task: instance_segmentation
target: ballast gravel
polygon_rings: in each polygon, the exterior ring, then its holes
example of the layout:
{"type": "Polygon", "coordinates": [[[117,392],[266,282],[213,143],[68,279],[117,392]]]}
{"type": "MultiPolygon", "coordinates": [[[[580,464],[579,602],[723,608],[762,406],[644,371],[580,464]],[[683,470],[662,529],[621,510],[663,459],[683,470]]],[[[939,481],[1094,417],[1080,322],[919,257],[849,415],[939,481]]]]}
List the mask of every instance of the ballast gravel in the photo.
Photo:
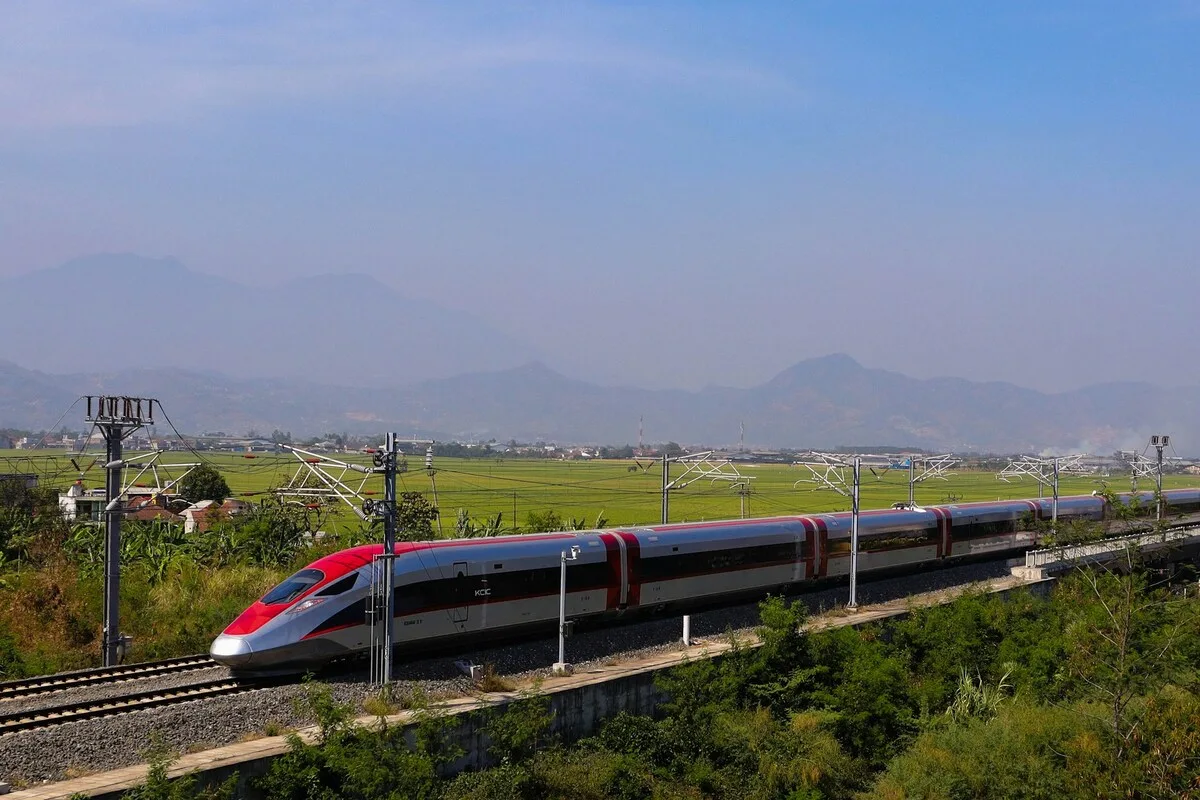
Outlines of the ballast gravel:
{"type": "MultiPolygon", "coordinates": [[[[0,736],[0,779],[17,787],[89,774],[144,762],[151,747],[181,754],[278,733],[314,723],[301,706],[308,689],[299,683],[255,689],[238,694],[0,736]]],[[[496,674],[518,683],[549,675],[558,655],[556,636],[397,665],[402,689],[417,689],[434,698],[471,694],[474,686],[455,663],[460,660],[491,666],[496,674]]],[[[567,640],[567,660],[580,672],[644,656],[682,649],[680,618],[665,618],[643,623],[584,631],[567,640]]],[[[859,583],[858,599],[860,606],[960,586],[1009,574],[1007,563],[1001,560],[859,583]]],[[[135,690],[168,688],[213,680],[228,674],[222,667],[124,683],[118,686],[92,687],[0,703],[0,714],[83,699],[100,699],[135,690]]],[[[757,625],[758,605],[753,603],[692,615],[692,638],[712,642],[729,635],[749,636],[757,625]]],[[[353,703],[361,712],[362,702],[377,692],[366,681],[365,668],[359,673],[323,679],[338,702],[353,703]]],[[[812,615],[844,605],[848,595],[845,585],[798,595],[812,615]]]]}
{"type": "Polygon", "coordinates": [[[61,690],[0,701],[0,714],[6,715],[30,711],[36,711],[68,703],[78,703],[122,697],[132,692],[157,691],[179,688],[229,677],[229,670],[216,664],[210,667],[144,678],[130,678],[121,681],[61,690]]]}

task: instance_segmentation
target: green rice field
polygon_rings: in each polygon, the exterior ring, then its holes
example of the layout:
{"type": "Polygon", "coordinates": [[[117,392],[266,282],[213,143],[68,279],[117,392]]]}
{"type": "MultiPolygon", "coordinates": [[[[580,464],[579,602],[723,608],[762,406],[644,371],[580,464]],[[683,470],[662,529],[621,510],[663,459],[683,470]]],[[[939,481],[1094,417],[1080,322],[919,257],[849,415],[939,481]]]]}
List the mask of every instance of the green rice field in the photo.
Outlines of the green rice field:
{"type": "MultiPolygon", "coordinates": [[[[423,493],[440,508],[444,535],[451,535],[460,508],[477,520],[501,513],[503,528],[510,528],[514,518],[523,526],[529,513],[554,511],[567,523],[574,519],[592,528],[600,517],[609,526],[659,522],[661,510],[661,465],[642,459],[641,466],[626,460],[563,461],[502,458],[474,459],[437,458],[432,472],[425,470],[423,456],[408,456],[410,470],[399,475],[398,491],[423,493]]],[[[700,478],[670,493],[670,520],[674,522],[735,518],[744,515],[751,517],[848,510],[849,498],[803,481],[812,477],[804,467],[774,464],[736,465],[748,486],[745,497],[729,482],[700,478]]],[[[199,457],[222,472],[236,497],[250,501],[271,499],[274,490],[294,482],[301,463],[292,454],[203,452],[199,457]]],[[[918,485],[915,498],[919,504],[1038,497],[1039,489],[1034,479],[1003,483],[991,472],[965,471],[918,485]]],[[[0,451],[0,473],[37,473],[42,484],[66,489],[78,476],[68,456],[47,451],[0,451]]],[[[907,470],[893,470],[875,474],[863,469],[862,509],[879,508],[907,500],[907,470]]],[[[1117,491],[1129,490],[1129,476],[1061,478],[1060,495],[1089,493],[1107,486],[1117,491]]],[[[348,471],[344,479],[349,485],[372,497],[382,496],[382,478],[348,471]]],[[[1166,475],[1164,487],[1200,486],[1200,476],[1166,475]]],[[[177,451],[163,456],[164,465],[197,460],[195,454],[177,451]]],[[[102,486],[103,471],[95,465],[83,474],[87,486],[102,486]]],[[[370,456],[337,454],[330,457],[368,466],[370,456]]],[[[77,463],[85,469],[93,458],[75,456],[77,463]]],[[[685,467],[674,463],[671,476],[678,477],[685,467]]],[[[153,476],[148,474],[137,482],[153,486],[153,476]]],[[[1151,488],[1150,482],[1143,480],[1139,488],[1151,488]]],[[[172,470],[159,468],[164,479],[172,470]]],[[[337,516],[353,520],[345,510],[337,516]]]]}

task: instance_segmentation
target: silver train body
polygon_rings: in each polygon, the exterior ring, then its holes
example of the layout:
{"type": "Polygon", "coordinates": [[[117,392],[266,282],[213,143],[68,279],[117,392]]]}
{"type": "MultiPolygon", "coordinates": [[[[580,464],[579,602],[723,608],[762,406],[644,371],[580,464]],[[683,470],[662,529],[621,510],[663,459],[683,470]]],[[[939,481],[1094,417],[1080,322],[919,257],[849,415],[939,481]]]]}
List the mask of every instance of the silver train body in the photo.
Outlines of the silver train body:
{"type": "MultiPolygon", "coordinates": [[[[677,613],[796,591],[820,581],[844,578],[850,572],[850,513],[829,514],[397,544],[394,568],[396,641],[404,654],[414,657],[436,649],[466,648],[490,639],[507,639],[554,630],[558,620],[561,553],[576,545],[580,553],[567,567],[567,616],[582,623],[618,622],[661,613],[677,613]]],[[[367,621],[373,559],[383,551],[375,544],[334,553],[301,570],[245,611],[212,643],[211,657],[231,668],[247,672],[304,669],[363,652],[371,642],[367,621]]],[[[860,515],[858,569],[862,574],[916,570],[928,565],[1025,551],[1036,544],[1035,522],[1051,519],[1050,499],[1031,499],[864,512],[860,515]]],[[[1059,520],[1103,520],[1114,515],[1100,496],[1072,496],[1059,498],[1059,520]]],[[[1200,513],[1200,490],[1176,490],[1163,493],[1172,516],[1200,513]]],[[[1136,501],[1151,506],[1154,496],[1142,493],[1136,501]]],[[[1120,495],[1121,503],[1130,503],[1133,495],[1120,495]]]]}

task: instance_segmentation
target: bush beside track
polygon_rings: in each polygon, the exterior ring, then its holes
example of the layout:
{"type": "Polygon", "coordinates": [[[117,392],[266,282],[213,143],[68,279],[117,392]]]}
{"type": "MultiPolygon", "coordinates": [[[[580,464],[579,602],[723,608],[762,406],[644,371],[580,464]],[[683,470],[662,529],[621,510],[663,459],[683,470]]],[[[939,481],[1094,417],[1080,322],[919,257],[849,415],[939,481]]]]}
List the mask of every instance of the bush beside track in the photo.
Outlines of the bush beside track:
{"type": "MultiPolygon", "coordinates": [[[[659,685],[672,699],[658,719],[621,715],[607,722],[597,736],[567,748],[553,742],[545,700],[534,695],[492,715],[485,724],[495,768],[442,780],[437,773],[458,756],[431,708],[413,744],[398,728],[361,729],[348,724],[356,709],[334,702],[322,686],[309,691],[308,708],[321,727],[318,744],[293,740],[291,750],[250,786],[264,800],[293,797],[366,798],[673,798],[947,798],[1197,797],[1200,788],[1200,696],[1196,692],[1200,645],[1200,599],[1149,585],[1141,574],[1078,573],[1065,580],[1047,600],[1019,592],[1007,599],[972,595],[945,606],[923,609],[896,623],[800,634],[803,608],[775,599],[761,605],[760,647],[739,649],[719,660],[699,660],[665,673],[659,685]]],[[[160,755],[140,798],[202,797],[193,784],[165,780],[166,756],[160,755]]]]}

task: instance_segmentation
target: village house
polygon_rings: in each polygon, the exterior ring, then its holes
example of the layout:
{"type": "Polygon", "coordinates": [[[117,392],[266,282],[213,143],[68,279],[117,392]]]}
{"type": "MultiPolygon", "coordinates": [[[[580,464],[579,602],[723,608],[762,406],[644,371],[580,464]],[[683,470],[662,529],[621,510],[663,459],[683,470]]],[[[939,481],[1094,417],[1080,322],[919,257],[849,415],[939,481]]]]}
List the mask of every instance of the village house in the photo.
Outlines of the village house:
{"type": "Polygon", "coordinates": [[[251,507],[250,503],[234,499],[228,499],[219,505],[211,500],[200,501],[189,506],[181,512],[184,522],[185,533],[204,532],[215,523],[232,516],[247,512],[251,507]]]}

